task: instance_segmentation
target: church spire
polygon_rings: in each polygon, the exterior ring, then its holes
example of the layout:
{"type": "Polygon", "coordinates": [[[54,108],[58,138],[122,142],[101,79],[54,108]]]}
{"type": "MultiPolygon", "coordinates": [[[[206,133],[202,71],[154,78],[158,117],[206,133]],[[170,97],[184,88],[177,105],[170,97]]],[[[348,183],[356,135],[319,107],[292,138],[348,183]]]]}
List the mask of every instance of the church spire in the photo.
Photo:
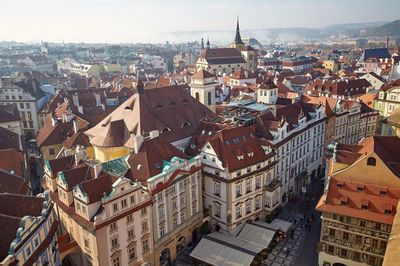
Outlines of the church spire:
{"type": "Polygon", "coordinates": [[[241,38],[240,34],[239,21],[239,17],[237,17],[237,21],[236,32],[234,43],[237,44],[244,44],[241,38]]]}

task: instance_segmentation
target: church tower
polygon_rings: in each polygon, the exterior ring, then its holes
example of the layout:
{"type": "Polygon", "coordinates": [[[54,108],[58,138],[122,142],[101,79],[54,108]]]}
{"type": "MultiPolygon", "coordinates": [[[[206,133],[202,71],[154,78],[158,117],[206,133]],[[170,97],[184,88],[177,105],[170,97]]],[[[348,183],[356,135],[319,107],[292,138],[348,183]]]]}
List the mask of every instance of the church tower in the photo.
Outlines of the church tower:
{"type": "Polygon", "coordinates": [[[237,22],[236,31],[234,42],[231,46],[233,48],[235,48],[239,50],[243,50],[245,49],[245,45],[242,40],[241,38],[240,31],[239,22],[239,18],[237,18],[237,22]]]}
{"type": "Polygon", "coordinates": [[[191,77],[191,81],[189,85],[190,87],[190,92],[191,96],[195,98],[204,105],[208,107],[212,111],[215,113],[215,101],[216,103],[215,94],[215,89],[217,85],[215,79],[215,75],[212,74],[202,69],[197,72],[191,77]]]}

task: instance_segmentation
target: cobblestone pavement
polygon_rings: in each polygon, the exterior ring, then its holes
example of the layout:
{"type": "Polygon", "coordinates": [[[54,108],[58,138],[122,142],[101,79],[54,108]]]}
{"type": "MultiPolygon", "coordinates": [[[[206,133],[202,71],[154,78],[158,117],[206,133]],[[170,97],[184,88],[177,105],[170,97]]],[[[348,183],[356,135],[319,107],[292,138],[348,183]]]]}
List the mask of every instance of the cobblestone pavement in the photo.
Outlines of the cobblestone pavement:
{"type": "Polygon", "coordinates": [[[317,202],[322,192],[322,181],[311,182],[311,184],[306,191],[309,191],[310,205],[308,208],[305,200],[299,198],[297,201],[286,204],[282,211],[278,216],[278,218],[286,221],[292,222],[296,221],[293,239],[290,238],[290,232],[286,239],[277,244],[277,245],[263,265],[268,266],[277,266],[281,265],[290,266],[312,266],[317,265],[317,257],[316,246],[319,240],[320,226],[319,214],[314,210],[317,202]],[[305,223],[300,223],[304,214],[307,220],[312,214],[315,219],[311,226],[311,230],[307,230],[305,227],[305,223]],[[285,252],[285,247],[289,251],[285,252]]]}

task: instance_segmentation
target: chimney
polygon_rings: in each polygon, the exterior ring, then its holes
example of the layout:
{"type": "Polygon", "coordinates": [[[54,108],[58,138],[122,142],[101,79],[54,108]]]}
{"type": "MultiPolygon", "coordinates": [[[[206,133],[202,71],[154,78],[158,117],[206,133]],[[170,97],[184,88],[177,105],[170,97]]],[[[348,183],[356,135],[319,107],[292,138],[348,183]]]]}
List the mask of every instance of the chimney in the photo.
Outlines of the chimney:
{"type": "Polygon", "coordinates": [[[72,100],[74,105],[79,108],[79,100],[77,92],[76,94],[75,92],[72,96],[72,100]]]}
{"type": "Polygon", "coordinates": [[[77,133],[78,133],[79,129],[79,124],[76,117],[74,117],[76,118],[72,120],[73,124],[74,132],[77,133]]]}
{"type": "Polygon", "coordinates": [[[139,94],[144,94],[145,90],[144,89],[144,85],[142,81],[140,80],[138,80],[136,87],[139,94]]]}
{"type": "Polygon", "coordinates": [[[53,128],[57,123],[57,119],[53,113],[51,115],[51,120],[53,128]]]}
{"type": "Polygon", "coordinates": [[[98,177],[102,169],[102,167],[101,163],[98,163],[93,166],[95,177],[95,178],[99,178],[98,177]]]}
{"type": "Polygon", "coordinates": [[[149,132],[150,139],[153,139],[159,137],[159,131],[158,130],[154,130],[149,132]]]}
{"type": "Polygon", "coordinates": [[[84,147],[79,145],[77,145],[75,151],[74,158],[75,156],[75,163],[76,167],[78,165],[80,161],[85,160],[87,157],[86,151],[84,147]]]}
{"type": "Polygon", "coordinates": [[[100,106],[101,105],[101,101],[100,94],[96,93],[94,93],[95,98],[96,102],[96,106],[100,106]]]}
{"type": "Polygon", "coordinates": [[[137,154],[144,140],[144,139],[142,135],[138,135],[136,136],[132,135],[133,140],[134,152],[137,154]]]}

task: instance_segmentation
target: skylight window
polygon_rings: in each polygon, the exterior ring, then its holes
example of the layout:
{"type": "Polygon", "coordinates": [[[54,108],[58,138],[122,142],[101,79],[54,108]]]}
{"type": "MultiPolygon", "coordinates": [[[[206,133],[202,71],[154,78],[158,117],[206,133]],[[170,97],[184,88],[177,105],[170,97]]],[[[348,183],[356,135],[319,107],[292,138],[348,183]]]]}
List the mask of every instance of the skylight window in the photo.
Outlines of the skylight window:
{"type": "Polygon", "coordinates": [[[227,140],[225,140],[225,144],[229,146],[230,144],[231,143],[227,140]]]}

